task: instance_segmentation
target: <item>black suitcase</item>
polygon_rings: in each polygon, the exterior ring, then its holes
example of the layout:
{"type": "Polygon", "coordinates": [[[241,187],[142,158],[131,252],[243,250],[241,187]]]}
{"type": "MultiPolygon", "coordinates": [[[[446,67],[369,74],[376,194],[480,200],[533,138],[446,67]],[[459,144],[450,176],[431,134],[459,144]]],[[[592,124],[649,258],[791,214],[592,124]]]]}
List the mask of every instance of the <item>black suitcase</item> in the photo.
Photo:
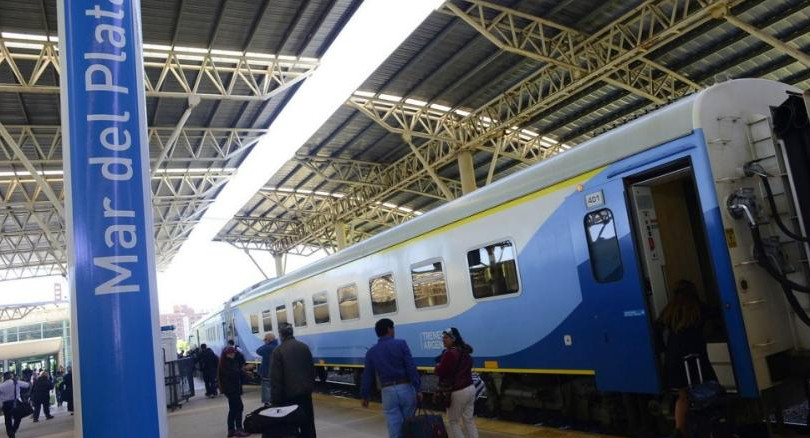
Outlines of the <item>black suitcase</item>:
{"type": "Polygon", "coordinates": [[[243,425],[246,432],[254,434],[262,434],[262,438],[282,438],[295,437],[300,434],[300,426],[305,419],[303,411],[296,405],[282,406],[261,407],[254,410],[245,417],[243,425]]]}
{"type": "Polygon", "coordinates": [[[733,429],[730,421],[729,408],[729,401],[724,387],[714,380],[704,381],[699,356],[694,354],[684,357],[684,364],[688,385],[689,412],[687,420],[688,438],[731,438],[733,429]]]}

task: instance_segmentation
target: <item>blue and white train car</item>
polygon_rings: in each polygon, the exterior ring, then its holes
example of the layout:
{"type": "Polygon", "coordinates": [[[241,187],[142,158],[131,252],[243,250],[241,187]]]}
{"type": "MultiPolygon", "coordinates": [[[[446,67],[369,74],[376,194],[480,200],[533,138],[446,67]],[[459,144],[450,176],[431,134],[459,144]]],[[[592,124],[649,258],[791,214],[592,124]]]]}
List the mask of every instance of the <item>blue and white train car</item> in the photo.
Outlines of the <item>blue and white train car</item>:
{"type": "MultiPolygon", "coordinates": [[[[296,337],[309,345],[319,366],[344,368],[361,367],[366,350],[377,341],[372,327],[379,317],[394,319],[397,336],[406,339],[419,366],[430,367],[441,350],[441,330],[456,326],[475,349],[475,366],[488,380],[490,397],[500,397],[504,404],[542,407],[587,401],[563,400],[541,390],[546,384],[575,385],[573,392],[659,394],[665,390],[653,324],[676,282],[683,279],[696,283],[705,303],[722,314],[722,321],[709,336],[711,358],[723,384],[743,397],[758,397],[785,377],[775,375],[774,363],[793,360],[793,353],[810,347],[810,330],[797,319],[778,282],[756,263],[753,235],[740,213],[767,205],[760,179],[743,171],[747,163],[756,162],[775,176],[769,180],[782,194],[776,202],[800,233],[806,234],[803,212],[810,208],[807,188],[792,185],[789,150],[771,131],[772,109],[784,104],[796,90],[784,84],[755,78],[720,83],[600,136],[283,277],[263,282],[235,296],[222,312],[196,325],[204,343],[218,344],[204,335],[209,327],[217,328],[220,338],[234,336],[249,355],[260,345],[262,336],[285,320],[295,325],[296,337]]],[[[793,262],[794,272],[786,275],[795,283],[807,284],[802,258],[806,245],[790,243],[773,224],[765,221],[767,209],[761,208],[757,217],[762,235],[782,237],[783,256],[793,262]]],[[[808,306],[802,296],[795,311],[808,306]]]]}

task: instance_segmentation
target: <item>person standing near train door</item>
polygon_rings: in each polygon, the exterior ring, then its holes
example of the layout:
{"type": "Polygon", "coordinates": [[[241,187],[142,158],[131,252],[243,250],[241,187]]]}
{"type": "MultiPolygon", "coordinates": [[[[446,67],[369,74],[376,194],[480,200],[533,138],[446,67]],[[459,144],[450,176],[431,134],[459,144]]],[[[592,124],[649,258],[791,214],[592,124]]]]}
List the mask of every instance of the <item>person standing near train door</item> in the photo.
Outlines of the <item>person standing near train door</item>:
{"type": "Polygon", "coordinates": [[[367,351],[362,379],[361,394],[363,407],[368,407],[372,383],[377,375],[381,387],[383,411],[386,416],[389,438],[401,438],[402,425],[405,419],[414,416],[417,405],[417,400],[422,400],[419,392],[421,381],[407,343],[403,340],[394,338],[395,333],[393,321],[385,317],[375,324],[375,331],[378,337],[378,342],[367,351]]]}

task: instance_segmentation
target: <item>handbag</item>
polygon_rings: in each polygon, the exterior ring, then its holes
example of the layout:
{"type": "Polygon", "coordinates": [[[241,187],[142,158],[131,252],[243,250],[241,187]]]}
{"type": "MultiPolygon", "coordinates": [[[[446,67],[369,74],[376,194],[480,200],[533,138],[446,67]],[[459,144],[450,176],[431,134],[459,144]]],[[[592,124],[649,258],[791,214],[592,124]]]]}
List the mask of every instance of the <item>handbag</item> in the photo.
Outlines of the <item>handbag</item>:
{"type": "Polygon", "coordinates": [[[432,397],[434,404],[443,409],[449,408],[451,403],[451,395],[453,391],[453,387],[455,384],[455,380],[460,366],[463,353],[459,351],[460,355],[455,367],[452,381],[446,381],[440,380],[432,397]]]}
{"type": "Polygon", "coordinates": [[[11,412],[13,418],[17,419],[21,419],[33,414],[33,409],[29,401],[23,401],[19,400],[17,396],[18,392],[17,388],[18,386],[15,379],[14,392],[14,399],[11,412]]]}
{"type": "Polygon", "coordinates": [[[433,414],[428,413],[424,408],[418,408],[415,417],[410,417],[405,419],[402,425],[401,432],[402,438],[448,438],[448,434],[441,415],[433,414]]]}

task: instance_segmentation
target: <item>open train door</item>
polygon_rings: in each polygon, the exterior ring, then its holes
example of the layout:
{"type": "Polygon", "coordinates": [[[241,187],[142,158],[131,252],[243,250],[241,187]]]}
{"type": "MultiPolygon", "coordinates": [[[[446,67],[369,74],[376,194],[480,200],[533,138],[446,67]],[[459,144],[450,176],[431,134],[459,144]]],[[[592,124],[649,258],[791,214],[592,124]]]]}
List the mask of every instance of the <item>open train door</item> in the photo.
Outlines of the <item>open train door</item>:
{"type": "Polygon", "coordinates": [[[623,181],[619,178],[596,185],[587,185],[581,188],[582,201],[573,205],[571,229],[578,260],[579,279],[582,289],[588,292],[590,309],[592,313],[596,380],[598,388],[603,391],[658,394],[661,388],[659,373],[657,369],[654,345],[655,334],[649,320],[644,287],[636,260],[633,233],[625,198],[623,181]]]}

